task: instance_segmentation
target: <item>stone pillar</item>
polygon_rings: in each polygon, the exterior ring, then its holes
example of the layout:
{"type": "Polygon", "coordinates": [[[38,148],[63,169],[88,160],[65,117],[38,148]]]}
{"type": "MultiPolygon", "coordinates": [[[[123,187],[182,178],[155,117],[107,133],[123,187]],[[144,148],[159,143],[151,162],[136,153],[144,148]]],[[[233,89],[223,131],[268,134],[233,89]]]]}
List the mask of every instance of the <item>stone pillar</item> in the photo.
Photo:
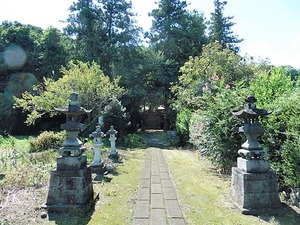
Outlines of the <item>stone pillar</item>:
{"type": "Polygon", "coordinates": [[[244,125],[240,128],[240,132],[244,132],[247,137],[247,141],[240,147],[242,147],[238,152],[241,157],[237,157],[237,167],[232,167],[231,194],[232,200],[240,211],[244,214],[258,215],[264,213],[269,213],[273,210],[280,207],[281,205],[278,192],[278,187],[276,173],[270,170],[269,162],[266,159],[267,154],[256,138],[263,133],[263,128],[259,121],[259,117],[265,116],[271,113],[261,109],[257,109],[255,104],[256,100],[254,96],[249,96],[246,100],[247,104],[245,109],[238,112],[233,112],[233,114],[244,119],[244,125]]]}

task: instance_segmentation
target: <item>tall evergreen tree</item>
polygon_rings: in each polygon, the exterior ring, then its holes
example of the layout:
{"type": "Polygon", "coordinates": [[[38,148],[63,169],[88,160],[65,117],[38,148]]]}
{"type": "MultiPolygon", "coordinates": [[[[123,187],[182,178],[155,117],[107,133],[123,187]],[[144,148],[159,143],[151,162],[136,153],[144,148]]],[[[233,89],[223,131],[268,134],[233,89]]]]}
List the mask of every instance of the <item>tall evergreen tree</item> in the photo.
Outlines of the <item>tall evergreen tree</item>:
{"type": "Polygon", "coordinates": [[[243,39],[239,39],[237,35],[233,35],[233,33],[231,30],[232,26],[236,24],[232,22],[233,16],[224,17],[223,12],[225,7],[227,3],[227,1],[214,0],[214,11],[215,12],[211,13],[211,18],[209,22],[209,38],[210,42],[214,42],[217,41],[225,48],[227,47],[236,52],[239,52],[239,47],[235,44],[237,44],[243,41],[243,39]]]}
{"type": "Polygon", "coordinates": [[[178,63],[178,68],[183,65],[185,61],[187,61],[189,57],[201,53],[202,45],[206,43],[205,32],[205,27],[203,15],[195,11],[191,13],[186,9],[187,5],[186,1],[178,0],[161,0],[157,3],[159,8],[153,10],[149,15],[153,17],[152,25],[149,36],[151,45],[155,47],[155,49],[162,51],[165,55],[167,59],[173,60],[178,63]]]}
{"type": "Polygon", "coordinates": [[[71,13],[67,21],[69,23],[65,30],[70,36],[75,36],[77,43],[78,54],[80,59],[86,61],[95,61],[99,63],[106,74],[113,78],[114,75],[114,70],[118,63],[121,65],[131,56],[130,51],[131,47],[137,45],[140,29],[138,28],[134,19],[134,15],[131,11],[132,7],[132,3],[125,0],[99,0],[95,4],[93,0],[78,0],[78,2],[74,3],[70,8],[71,13]]]}

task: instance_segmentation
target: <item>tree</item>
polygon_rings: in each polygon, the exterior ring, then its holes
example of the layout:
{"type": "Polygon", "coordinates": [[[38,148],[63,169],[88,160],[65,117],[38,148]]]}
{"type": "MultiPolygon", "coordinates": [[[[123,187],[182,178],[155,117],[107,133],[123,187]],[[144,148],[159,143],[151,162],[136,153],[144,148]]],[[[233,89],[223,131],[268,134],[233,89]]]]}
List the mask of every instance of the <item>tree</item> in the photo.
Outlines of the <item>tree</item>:
{"type": "Polygon", "coordinates": [[[158,106],[163,105],[166,109],[169,105],[170,93],[169,89],[173,80],[173,72],[176,68],[176,64],[171,60],[166,59],[166,58],[162,52],[158,51],[151,47],[142,47],[138,53],[137,61],[135,64],[136,66],[130,75],[131,76],[122,77],[121,83],[128,89],[127,94],[124,96],[123,101],[126,106],[127,110],[131,116],[131,122],[133,131],[141,118],[139,118],[140,114],[140,109],[148,107],[152,110],[156,110],[158,106]]]}
{"type": "Polygon", "coordinates": [[[55,79],[57,79],[61,76],[60,71],[61,66],[66,66],[69,57],[67,51],[68,47],[68,43],[66,38],[58,29],[54,28],[48,28],[48,29],[44,31],[42,36],[41,39],[41,51],[40,55],[41,63],[41,74],[45,77],[51,77],[55,79]]]}
{"type": "Polygon", "coordinates": [[[154,9],[149,15],[153,17],[152,25],[149,36],[151,45],[155,47],[155,49],[163,52],[167,59],[173,60],[178,63],[178,68],[183,65],[184,62],[187,61],[189,56],[197,55],[201,53],[202,45],[206,43],[205,32],[205,25],[203,15],[195,11],[189,13],[186,9],[187,5],[186,1],[176,0],[160,0],[158,3],[158,9],[154,9]]]}
{"type": "Polygon", "coordinates": [[[18,71],[23,72],[29,72],[35,75],[39,79],[41,76],[39,69],[40,69],[40,58],[39,56],[41,48],[40,44],[40,40],[43,33],[42,29],[34,26],[28,25],[24,25],[18,22],[14,22],[14,23],[6,21],[0,25],[0,29],[1,43],[3,50],[4,63],[5,65],[0,73],[9,75],[10,73],[18,71]],[[6,57],[5,53],[8,54],[7,60],[14,59],[14,62],[9,61],[5,61],[6,57]],[[8,55],[13,53],[13,57],[8,55]]]}
{"type": "Polygon", "coordinates": [[[107,77],[96,63],[85,63],[78,61],[80,62],[69,62],[69,69],[63,67],[61,72],[64,75],[56,81],[50,78],[45,78],[42,84],[34,86],[35,93],[24,92],[21,98],[15,98],[16,102],[16,107],[22,108],[23,111],[29,112],[26,122],[29,125],[35,123],[36,119],[40,118],[43,114],[48,113],[52,116],[56,115],[58,113],[53,108],[65,107],[67,104],[69,95],[73,92],[77,92],[79,96],[79,101],[81,106],[88,109],[93,109],[92,119],[96,119],[103,108],[113,97],[118,98],[123,94],[124,89],[118,86],[119,78],[117,78],[112,81],[107,77]]]}
{"type": "Polygon", "coordinates": [[[232,31],[231,32],[231,27],[236,24],[230,21],[234,18],[232,17],[234,16],[224,17],[223,12],[225,7],[227,3],[226,1],[214,0],[214,11],[215,12],[211,13],[211,18],[209,24],[209,38],[210,42],[214,42],[217,41],[225,48],[227,47],[238,53],[239,49],[239,47],[235,45],[243,41],[243,39],[238,39],[238,36],[234,35],[232,31]]]}
{"type": "Polygon", "coordinates": [[[198,109],[202,106],[203,102],[202,96],[203,92],[210,92],[214,95],[214,89],[218,89],[219,86],[226,86],[230,88],[238,81],[249,82],[251,77],[253,76],[253,70],[251,66],[249,66],[245,60],[233,51],[227,48],[223,49],[220,43],[217,42],[209,44],[203,48],[203,52],[201,56],[191,57],[189,61],[181,68],[182,75],[180,76],[177,84],[172,86],[171,91],[175,96],[176,98],[173,105],[178,111],[186,107],[192,111],[198,109]]]}
{"type": "Polygon", "coordinates": [[[124,0],[98,0],[96,4],[91,0],[79,0],[70,7],[71,14],[67,20],[69,24],[64,30],[69,35],[75,37],[77,45],[78,55],[79,59],[86,61],[95,61],[100,64],[105,74],[106,74],[112,78],[115,75],[114,70],[120,66],[124,66],[133,55],[131,52],[132,47],[137,45],[139,41],[138,37],[139,37],[140,28],[136,26],[136,22],[134,19],[134,14],[131,12],[132,4],[124,0]]]}

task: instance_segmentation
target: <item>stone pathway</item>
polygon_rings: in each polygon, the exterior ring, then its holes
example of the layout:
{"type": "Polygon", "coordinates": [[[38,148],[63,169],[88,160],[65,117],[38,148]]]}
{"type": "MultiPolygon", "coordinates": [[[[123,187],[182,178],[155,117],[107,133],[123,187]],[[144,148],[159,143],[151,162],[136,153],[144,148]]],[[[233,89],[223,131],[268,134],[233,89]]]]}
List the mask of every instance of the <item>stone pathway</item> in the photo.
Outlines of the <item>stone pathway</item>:
{"type": "Polygon", "coordinates": [[[182,214],[175,190],[171,179],[169,175],[168,169],[163,156],[162,150],[154,147],[149,147],[146,151],[144,162],[144,166],[142,170],[141,178],[139,187],[137,195],[136,204],[132,225],[184,225],[186,224],[182,214]]]}

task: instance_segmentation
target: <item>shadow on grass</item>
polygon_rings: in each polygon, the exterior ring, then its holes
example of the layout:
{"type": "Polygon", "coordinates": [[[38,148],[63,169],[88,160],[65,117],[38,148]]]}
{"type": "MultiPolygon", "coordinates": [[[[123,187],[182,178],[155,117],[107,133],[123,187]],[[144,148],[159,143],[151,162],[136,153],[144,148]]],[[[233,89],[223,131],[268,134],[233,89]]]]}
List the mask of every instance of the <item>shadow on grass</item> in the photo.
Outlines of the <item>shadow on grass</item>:
{"type": "Polygon", "coordinates": [[[281,207],[277,209],[273,210],[267,214],[265,214],[259,215],[259,218],[267,222],[275,222],[275,224],[286,225],[296,225],[300,224],[300,216],[298,212],[288,205],[284,203],[282,203],[282,207],[281,207]]]}
{"type": "Polygon", "coordinates": [[[55,221],[55,224],[60,225],[84,225],[88,224],[91,219],[91,217],[94,212],[94,210],[90,212],[83,215],[74,215],[58,213],[48,213],[49,221],[55,221]]]}

